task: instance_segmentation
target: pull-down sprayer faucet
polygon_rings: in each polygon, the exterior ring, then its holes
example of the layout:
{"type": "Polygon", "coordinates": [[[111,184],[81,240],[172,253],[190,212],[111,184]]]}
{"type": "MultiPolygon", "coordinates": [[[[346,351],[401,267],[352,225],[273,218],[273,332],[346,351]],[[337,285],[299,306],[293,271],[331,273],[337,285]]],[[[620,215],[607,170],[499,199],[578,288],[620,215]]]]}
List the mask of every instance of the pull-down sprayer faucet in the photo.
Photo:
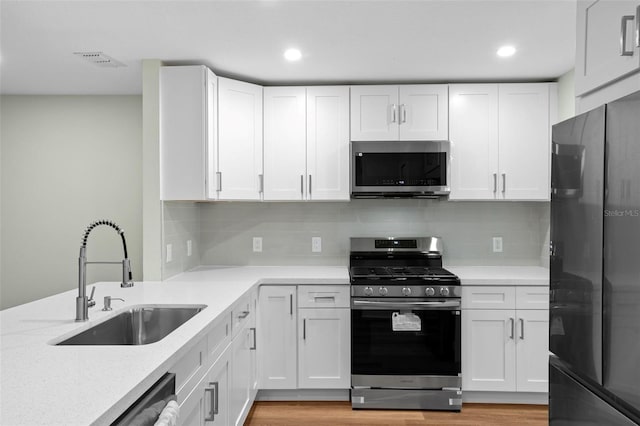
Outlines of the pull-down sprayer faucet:
{"type": "Polygon", "coordinates": [[[79,273],[78,296],[76,299],[76,321],[87,321],[88,317],[89,299],[86,294],[86,264],[122,264],[122,278],[121,287],[132,287],[134,284],[132,280],[132,274],[130,266],[130,262],[128,257],[125,237],[124,232],[121,228],[111,221],[104,220],[100,220],[90,224],[85,231],[82,239],[82,243],[80,248],[79,263],[79,273]],[[115,229],[121,237],[124,254],[124,259],[120,262],[87,262],[86,257],[86,248],[88,236],[93,229],[100,225],[106,225],[115,229]]]}

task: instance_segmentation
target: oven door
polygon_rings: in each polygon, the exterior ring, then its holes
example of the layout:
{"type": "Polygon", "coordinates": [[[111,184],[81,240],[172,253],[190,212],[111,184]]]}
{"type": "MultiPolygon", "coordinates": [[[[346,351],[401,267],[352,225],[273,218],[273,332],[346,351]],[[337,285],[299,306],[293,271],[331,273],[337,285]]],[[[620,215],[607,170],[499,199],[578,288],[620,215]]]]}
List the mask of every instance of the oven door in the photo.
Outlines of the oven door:
{"type": "Polygon", "coordinates": [[[460,299],[434,299],[414,301],[403,299],[352,298],[351,307],[351,321],[352,387],[359,387],[439,389],[461,387],[461,320],[460,299]]]}

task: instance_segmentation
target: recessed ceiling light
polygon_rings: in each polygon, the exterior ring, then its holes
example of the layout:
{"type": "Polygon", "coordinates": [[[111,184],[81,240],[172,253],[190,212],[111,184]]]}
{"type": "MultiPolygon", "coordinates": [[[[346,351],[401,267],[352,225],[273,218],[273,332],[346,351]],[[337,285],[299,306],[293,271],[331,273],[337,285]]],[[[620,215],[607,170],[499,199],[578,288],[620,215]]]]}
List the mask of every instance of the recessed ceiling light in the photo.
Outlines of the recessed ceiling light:
{"type": "Polygon", "coordinates": [[[291,48],[291,49],[287,49],[284,53],[284,57],[289,61],[296,61],[301,59],[302,55],[299,49],[291,48]]]}
{"type": "Polygon", "coordinates": [[[514,55],[517,49],[513,46],[507,45],[501,47],[497,50],[496,54],[501,57],[509,57],[514,55]]]}

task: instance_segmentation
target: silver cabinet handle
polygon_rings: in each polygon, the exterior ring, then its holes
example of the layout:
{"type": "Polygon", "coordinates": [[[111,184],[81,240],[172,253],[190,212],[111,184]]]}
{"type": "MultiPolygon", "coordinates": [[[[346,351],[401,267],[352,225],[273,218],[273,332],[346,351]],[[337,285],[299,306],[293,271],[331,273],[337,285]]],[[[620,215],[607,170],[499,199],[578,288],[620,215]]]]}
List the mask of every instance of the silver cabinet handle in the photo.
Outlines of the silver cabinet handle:
{"type": "Polygon", "coordinates": [[[263,193],[264,191],[264,176],[263,174],[259,174],[258,176],[259,180],[259,193],[263,193]]]}
{"type": "Polygon", "coordinates": [[[290,294],[290,314],[292,317],[293,313],[293,296],[294,295],[290,294]]]}
{"type": "Polygon", "coordinates": [[[312,176],[310,173],[308,176],[308,192],[310,196],[312,193],[312,176]]]}
{"type": "Polygon", "coordinates": [[[635,16],[636,22],[636,26],[635,37],[636,47],[640,47],[640,5],[639,5],[636,10],[636,18],[635,16]]]}
{"type": "Polygon", "coordinates": [[[302,196],[304,193],[304,175],[300,175],[300,190],[302,196]]]}
{"type": "Polygon", "coordinates": [[[504,194],[506,190],[506,173],[502,173],[502,178],[503,182],[502,189],[502,193],[504,194]]]}
{"type": "Polygon", "coordinates": [[[493,193],[495,194],[497,191],[497,173],[493,173],[493,193]]]}
{"type": "Polygon", "coordinates": [[[218,382],[210,382],[209,385],[210,387],[205,388],[205,394],[208,393],[210,394],[210,400],[211,408],[209,411],[209,415],[203,420],[208,421],[215,421],[215,415],[219,414],[219,399],[218,395],[219,395],[218,389],[219,385],[218,382]]]}
{"type": "Polygon", "coordinates": [[[511,331],[510,335],[510,339],[514,339],[515,327],[515,322],[514,318],[510,318],[510,327],[511,331]]]}
{"type": "Polygon", "coordinates": [[[217,191],[222,191],[222,181],[221,183],[222,177],[222,173],[220,172],[216,172],[217,182],[217,191]]]}
{"type": "Polygon", "coordinates": [[[256,340],[256,328],[254,327],[252,327],[248,329],[253,332],[253,343],[251,347],[248,349],[252,350],[256,350],[257,343],[256,340]]]}
{"type": "Polygon", "coordinates": [[[396,110],[397,108],[396,104],[392,104],[392,123],[396,123],[396,110]]]}
{"type": "Polygon", "coordinates": [[[407,119],[406,106],[405,104],[402,104],[399,106],[400,110],[401,123],[406,123],[407,119]]]}
{"type": "Polygon", "coordinates": [[[303,340],[306,340],[306,319],[303,319],[303,340]]]}
{"type": "Polygon", "coordinates": [[[522,318],[519,319],[521,326],[521,330],[520,339],[523,340],[524,340],[524,319],[522,318]]]}
{"type": "Polygon", "coordinates": [[[328,302],[335,302],[335,296],[314,296],[314,301],[317,302],[323,302],[321,301],[328,302]]]}
{"type": "Polygon", "coordinates": [[[247,317],[250,313],[250,311],[243,311],[242,313],[238,315],[238,319],[243,319],[247,317]]]}
{"type": "Polygon", "coordinates": [[[621,22],[620,45],[620,56],[633,56],[633,49],[629,50],[626,49],[627,39],[627,26],[629,21],[632,21],[636,18],[632,15],[626,15],[621,17],[621,22]]]}

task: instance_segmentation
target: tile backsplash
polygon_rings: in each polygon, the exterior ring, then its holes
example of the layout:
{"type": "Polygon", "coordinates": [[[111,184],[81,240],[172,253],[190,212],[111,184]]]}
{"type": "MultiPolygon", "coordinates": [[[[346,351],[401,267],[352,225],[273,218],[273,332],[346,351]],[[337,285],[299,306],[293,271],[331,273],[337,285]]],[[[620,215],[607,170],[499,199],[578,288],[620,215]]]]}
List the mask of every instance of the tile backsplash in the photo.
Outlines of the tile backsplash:
{"type": "MultiPolygon", "coordinates": [[[[178,240],[192,236],[194,244],[199,243],[197,260],[204,265],[348,265],[349,236],[442,236],[444,243],[444,263],[450,265],[545,265],[548,242],[549,202],[456,202],[433,200],[353,200],[349,202],[330,202],[322,203],[224,202],[195,204],[165,203],[165,240],[185,245],[178,240]],[[503,238],[503,253],[493,253],[492,239],[495,235],[503,238]],[[322,253],[312,252],[311,237],[322,237],[322,253]],[[253,237],[262,237],[262,252],[253,252],[253,237]]],[[[170,267],[165,263],[165,278],[197,265],[192,260],[170,267]]]]}
{"type": "Polygon", "coordinates": [[[163,213],[162,250],[162,278],[163,280],[182,272],[191,269],[200,265],[200,206],[192,202],[163,202],[162,215],[163,213]],[[167,244],[171,245],[172,259],[167,262],[167,244]],[[188,257],[187,248],[187,242],[191,240],[192,254],[188,257]]]}

